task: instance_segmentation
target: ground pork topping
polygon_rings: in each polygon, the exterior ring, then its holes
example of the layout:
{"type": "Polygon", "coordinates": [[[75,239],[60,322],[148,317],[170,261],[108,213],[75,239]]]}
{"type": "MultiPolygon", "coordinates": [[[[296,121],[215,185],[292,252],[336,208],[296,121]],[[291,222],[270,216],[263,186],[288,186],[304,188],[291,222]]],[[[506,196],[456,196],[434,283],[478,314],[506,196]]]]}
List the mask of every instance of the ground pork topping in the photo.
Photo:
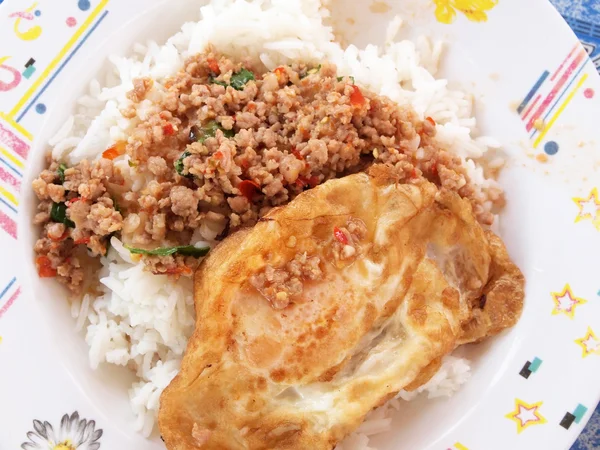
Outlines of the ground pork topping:
{"type": "Polygon", "coordinates": [[[100,256],[106,253],[109,238],[112,234],[121,230],[123,225],[123,217],[107,192],[109,185],[122,183],[122,176],[113,169],[111,161],[103,159],[90,163],[86,159],[75,167],[70,168],[52,161],[48,170],[43,171],[33,183],[34,190],[39,200],[38,211],[33,222],[42,226],[42,236],[35,245],[35,250],[38,256],[36,262],[40,276],[55,276],[72,290],[76,292],[80,290],[84,274],[79,258],[75,256],[78,252],[77,247],[81,246],[87,249],[92,256],[100,256]]]}
{"type": "Polygon", "coordinates": [[[321,279],[323,275],[320,265],[321,259],[317,256],[310,257],[305,253],[299,253],[289,262],[282,267],[276,268],[268,264],[263,271],[251,277],[250,282],[271,304],[276,309],[283,309],[289,305],[292,301],[299,301],[300,295],[303,291],[303,283],[307,280],[315,281],[321,279]]]}
{"type": "MultiPolygon", "coordinates": [[[[334,65],[325,62],[315,68],[297,63],[267,71],[209,51],[188,59],[180,72],[160,85],[148,77],[135,80],[122,114],[137,123],[126,142],[118,142],[95,161],[84,160],[70,167],[53,160],[32,184],[40,201],[34,222],[43,227],[42,237],[65,247],[51,259],[51,270],[76,292],[80,287],[76,276],[62,276],[58,270],[59,263],[64,265],[76,246],[84,246],[94,255],[105,254],[110,237],[116,234],[125,244],[147,248],[187,245],[203,240],[221,239],[239,227],[251,226],[272,208],[287,203],[302,192],[330,179],[365,170],[374,163],[384,163],[395,167],[400,182],[414,183],[426,179],[468,198],[481,224],[492,224],[490,205],[502,203],[502,192],[493,188],[483,190],[471,182],[461,161],[436,141],[436,123],[431,119],[420,120],[410,107],[398,105],[355,84],[352,77],[339,77],[334,65]]],[[[175,254],[161,257],[144,256],[143,260],[152,272],[187,274],[195,270],[196,260],[175,254]]],[[[358,256],[360,249],[353,241],[356,234],[348,223],[341,232],[350,242],[333,241],[334,252],[338,261],[349,261],[358,256]]],[[[275,272],[267,283],[288,286],[280,291],[279,305],[287,304],[282,295],[294,296],[300,288],[294,275],[279,281],[275,272]]],[[[38,256],[47,256],[47,247],[41,246],[38,256]]]]}
{"type": "Polygon", "coordinates": [[[343,227],[334,227],[331,248],[334,261],[337,266],[343,266],[355,260],[363,251],[361,242],[366,236],[367,230],[366,226],[360,219],[350,218],[343,227]]]}

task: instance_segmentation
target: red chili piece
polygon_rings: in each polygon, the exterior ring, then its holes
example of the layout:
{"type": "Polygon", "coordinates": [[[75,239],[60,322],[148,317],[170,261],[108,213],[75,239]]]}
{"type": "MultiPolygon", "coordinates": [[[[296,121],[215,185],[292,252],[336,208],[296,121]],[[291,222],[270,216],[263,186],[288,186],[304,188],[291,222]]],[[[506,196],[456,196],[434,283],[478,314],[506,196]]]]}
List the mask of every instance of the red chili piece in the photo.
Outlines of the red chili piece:
{"type": "Polygon", "coordinates": [[[357,106],[359,107],[364,105],[365,103],[365,99],[359,87],[355,85],[351,85],[351,87],[353,91],[350,95],[350,101],[352,105],[357,106]]]}
{"type": "Polygon", "coordinates": [[[300,152],[294,147],[292,147],[291,152],[296,158],[300,160],[304,160],[304,158],[300,152]]]}
{"type": "Polygon", "coordinates": [[[308,181],[309,184],[311,188],[312,188],[316,187],[319,183],[320,181],[318,176],[311,176],[308,181]]]}
{"type": "Polygon", "coordinates": [[[52,266],[50,259],[46,256],[40,256],[36,259],[36,263],[38,267],[38,273],[40,277],[45,278],[55,277],[57,275],[57,271],[52,266]]]}
{"type": "Polygon", "coordinates": [[[171,123],[167,123],[167,124],[163,126],[163,133],[167,136],[171,136],[175,134],[175,131],[173,126],[171,123]]]}
{"type": "Polygon", "coordinates": [[[213,58],[209,58],[207,61],[208,65],[210,69],[214,74],[219,75],[220,73],[220,69],[217,60],[213,58]]]}
{"type": "Polygon", "coordinates": [[[251,202],[252,198],[256,192],[260,189],[260,186],[255,182],[251,180],[243,180],[238,186],[238,188],[243,196],[247,198],[251,202]]]}
{"type": "Polygon", "coordinates": [[[67,231],[66,229],[63,234],[58,238],[57,239],[50,237],[50,239],[56,242],[60,242],[66,239],[69,233],[68,229],[67,231]]]}
{"type": "Polygon", "coordinates": [[[304,188],[308,186],[312,188],[316,187],[319,183],[320,180],[319,180],[318,176],[312,176],[309,178],[307,178],[303,176],[299,176],[295,183],[299,187],[304,188]]]}
{"type": "Polygon", "coordinates": [[[278,79],[280,78],[286,73],[285,68],[280,66],[281,67],[277,67],[274,71],[275,74],[277,75],[278,79]]]}
{"type": "Polygon", "coordinates": [[[102,157],[106,159],[112,160],[121,155],[125,153],[126,147],[126,142],[122,141],[119,141],[114,145],[110,147],[102,153],[102,157]]]}
{"type": "Polygon", "coordinates": [[[435,159],[431,161],[431,172],[433,176],[437,176],[439,175],[438,170],[437,163],[438,165],[437,160],[435,160],[435,159]]]}
{"type": "Polygon", "coordinates": [[[116,148],[114,146],[112,147],[111,147],[102,153],[102,157],[109,160],[112,160],[119,156],[119,154],[116,148]]]}
{"type": "Polygon", "coordinates": [[[342,230],[337,227],[334,227],[333,233],[336,240],[340,242],[341,244],[346,245],[348,244],[348,239],[346,235],[342,230]]]}

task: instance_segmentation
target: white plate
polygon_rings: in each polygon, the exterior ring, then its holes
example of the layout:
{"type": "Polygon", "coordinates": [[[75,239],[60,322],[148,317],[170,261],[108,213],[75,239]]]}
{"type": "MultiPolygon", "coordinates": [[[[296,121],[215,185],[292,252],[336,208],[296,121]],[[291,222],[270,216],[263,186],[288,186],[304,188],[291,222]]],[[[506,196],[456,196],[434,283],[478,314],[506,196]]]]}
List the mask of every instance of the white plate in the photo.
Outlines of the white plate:
{"type": "MultiPolygon", "coordinates": [[[[454,0],[378,2],[333,0],[333,18],[346,40],[360,44],[383,41],[383,24],[400,12],[414,31],[444,38],[449,42],[443,75],[477,97],[478,119],[485,134],[498,137],[510,156],[510,163],[501,178],[509,202],[501,218],[501,232],[512,255],[527,277],[527,296],[523,317],[515,328],[497,338],[468,350],[473,363],[473,377],[451,400],[419,400],[403,406],[394,421],[394,431],[375,439],[379,449],[567,449],[584,426],[600,396],[600,303],[597,271],[600,266],[600,199],[598,134],[600,80],[574,35],[546,0],[454,0]],[[527,130],[530,117],[539,111],[547,128],[527,130]]],[[[86,425],[89,438],[79,449],[163,449],[158,436],[149,441],[131,431],[132,417],[127,398],[128,372],[104,366],[98,372],[89,369],[85,339],[76,333],[64,292],[51,281],[37,279],[31,250],[38,232],[30,224],[36,202],[29,183],[42,168],[45,142],[67,117],[76,98],[85,91],[87,83],[103,66],[108,53],[127,53],[133,43],[150,38],[160,41],[177,31],[182,22],[197,16],[195,2],[139,0],[66,0],[21,2],[6,0],[0,8],[0,308],[0,448],[18,448],[30,438],[40,442],[40,448],[50,428],[68,438],[78,426],[86,425]]]]}

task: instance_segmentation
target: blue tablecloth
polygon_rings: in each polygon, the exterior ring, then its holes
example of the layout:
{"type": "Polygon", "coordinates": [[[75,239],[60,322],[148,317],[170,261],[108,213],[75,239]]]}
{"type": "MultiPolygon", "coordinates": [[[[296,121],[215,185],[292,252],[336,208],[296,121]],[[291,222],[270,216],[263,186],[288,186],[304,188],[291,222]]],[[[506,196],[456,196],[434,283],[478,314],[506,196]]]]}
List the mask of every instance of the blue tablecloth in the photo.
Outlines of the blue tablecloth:
{"type": "MultiPolygon", "coordinates": [[[[600,0],[550,0],[562,15],[580,39],[600,73],[600,0]]],[[[600,404],[593,414],[588,424],[580,436],[571,449],[572,450],[585,450],[600,449],[600,404]]]]}

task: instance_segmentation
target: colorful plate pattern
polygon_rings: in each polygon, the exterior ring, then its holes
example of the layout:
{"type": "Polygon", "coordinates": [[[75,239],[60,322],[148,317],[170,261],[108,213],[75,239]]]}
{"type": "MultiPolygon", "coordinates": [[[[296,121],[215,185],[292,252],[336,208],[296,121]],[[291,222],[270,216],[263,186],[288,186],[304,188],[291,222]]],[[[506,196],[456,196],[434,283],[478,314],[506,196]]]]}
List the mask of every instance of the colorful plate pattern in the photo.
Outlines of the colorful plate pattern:
{"type": "MultiPolygon", "coordinates": [[[[508,205],[502,217],[502,231],[513,255],[527,275],[527,303],[521,323],[507,334],[469,351],[473,361],[473,378],[453,399],[408,403],[394,423],[398,428],[376,440],[380,449],[568,449],[588,420],[600,396],[600,285],[597,274],[600,263],[600,157],[597,120],[600,115],[600,79],[588,55],[598,61],[596,42],[583,46],[545,0],[444,0],[408,2],[334,1],[334,17],[354,19],[342,32],[361,43],[379,39],[376,31],[391,14],[402,13],[416,30],[442,36],[451,43],[445,71],[449,79],[458,80],[477,97],[483,131],[500,139],[511,158],[501,180],[507,189],[508,205]]],[[[29,186],[33,175],[43,166],[44,142],[65,119],[74,100],[111,51],[125,53],[135,40],[162,39],[177,30],[177,25],[189,18],[190,1],[45,0],[0,2],[0,376],[0,448],[47,449],[162,449],[158,436],[147,441],[132,431],[122,372],[104,368],[96,373],[88,368],[84,339],[74,332],[69,310],[59,288],[37,279],[31,259],[35,230],[29,225],[35,203],[29,186]],[[151,29],[160,16],[161,30],[151,29]]],[[[581,34],[583,25],[573,19],[572,26],[581,34]]]]}
{"type": "MultiPolygon", "coordinates": [[[[595,66],[598,71],[600,71],[600,1],[596,0],[579,0],[575,2],[571,0],[551,0],[554,5],[575,33],[586,50],[595,66]]],[[[572,447],[572,450],[591,450],[596,448],[600,448],[600,404],[591,417],[586,427],[572,447]]]]}

